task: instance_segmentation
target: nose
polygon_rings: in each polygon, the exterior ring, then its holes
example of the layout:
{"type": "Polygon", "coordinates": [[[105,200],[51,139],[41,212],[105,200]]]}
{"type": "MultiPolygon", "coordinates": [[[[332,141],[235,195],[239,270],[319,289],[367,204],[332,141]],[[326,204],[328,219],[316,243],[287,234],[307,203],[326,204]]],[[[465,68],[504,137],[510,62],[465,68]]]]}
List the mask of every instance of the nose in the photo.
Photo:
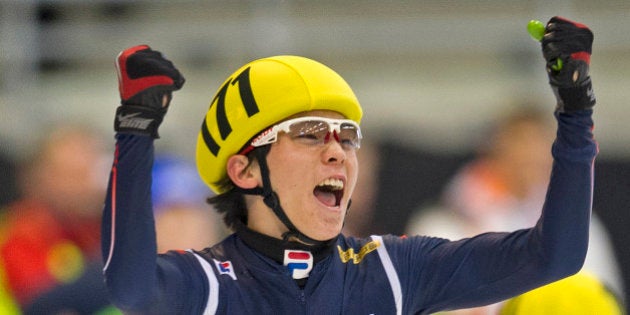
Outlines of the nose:
{"type": "Polygon", "coordinates": [[[325,163],[343,163],[346,158],[346,152],[341,145],[339,138],[335,130],[334,132],[328,134],[326,138],[326,142],[325,147],[323,154],[323,158],[325,163]],[[330,141],[331,138],[336,141],[330,141]]]}

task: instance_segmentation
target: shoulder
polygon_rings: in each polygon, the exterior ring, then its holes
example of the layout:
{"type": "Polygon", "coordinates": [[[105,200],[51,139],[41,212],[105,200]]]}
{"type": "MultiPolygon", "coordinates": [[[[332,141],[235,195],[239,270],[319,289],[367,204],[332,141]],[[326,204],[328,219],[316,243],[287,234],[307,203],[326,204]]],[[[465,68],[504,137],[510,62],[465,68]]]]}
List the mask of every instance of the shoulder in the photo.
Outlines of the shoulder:
{"type": "Polygon", "coordinates": [[[400,236],[388,234],[388,235],[372,235],[365,244],[361,247],[360,252],[376,252],[378,257],[383,261],[391,261],[397,266],[408,266],[420,264],[430,257],[431,253],[435,253],[444,244],[449,242],[449,240],[441,238],[422,236],[416,236],[408,237],[405,235],[400,236]]]}
{"type": "Polygon", "coordinates": [[[442,239],[417,236],[413,237],[390,235],[375,235],[365,238],[358,238],[341,236],[338,241],[337,248],[340,258],[342,262],[352,261],[357,263],[368,257],[378,257],[381,259],[390,259],[387,257],[408,257],[412,254],[421,252],[420,249],[432,246],[447,241],[442,239]]]}
{"type": "Polygon", "coordinates": [[[356,249],[367,247],[376,247],[373,249],[384,247],[394,249],[401,249],[407,247],[413,247],[424,246],[433,244],[437,244],[448,241],[448,240],[440,238],[424,236],[415,236],[409,237],[406,235],[397,235],[387,234],[385,235],[374,235],[365,238],[361,238],[341,236],[338,241],[338,246],[343,249],[351,248],[356,249]]]}
{"type": "Polygon", "coordinates": [[[220,242],[214,245],[198,251],[190,251],[193,253],[207,260],[211,261],[212,259],[223,260],[228,259],[232,257],[239,252],[237,246],[238,238],[235,234],[231,234],[224,239],[220,242]]]}
{"type": "Polygon", "coordinates": [[[236,236],[232,234],[219,243],[201,250],[184,250],[170,251],[162,255],[165,261],[170,261],[179,265],[184,265],[195,270],[199,273],[202,273],[209,277],[214,277],[215,274],[219,275],[225,272],[231,273],[233,263],[231,261],[240,261],[241,254],[238,249],[236,236]]]}

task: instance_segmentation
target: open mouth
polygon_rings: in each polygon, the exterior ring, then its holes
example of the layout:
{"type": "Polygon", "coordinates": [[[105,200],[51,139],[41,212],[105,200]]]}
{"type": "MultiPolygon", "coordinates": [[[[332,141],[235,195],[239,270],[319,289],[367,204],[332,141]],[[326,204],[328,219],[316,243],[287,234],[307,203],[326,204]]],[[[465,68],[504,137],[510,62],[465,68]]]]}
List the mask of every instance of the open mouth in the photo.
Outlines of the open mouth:
{"type": "Polygon", "coordinates": [[[341,201],[344,191],[344,184],[343,180],[330,178],[325,180],[320,183],[314,188],[313,193],[318,200],[322,203],[329,207],[336,207],[340,205],[341,201]]]}

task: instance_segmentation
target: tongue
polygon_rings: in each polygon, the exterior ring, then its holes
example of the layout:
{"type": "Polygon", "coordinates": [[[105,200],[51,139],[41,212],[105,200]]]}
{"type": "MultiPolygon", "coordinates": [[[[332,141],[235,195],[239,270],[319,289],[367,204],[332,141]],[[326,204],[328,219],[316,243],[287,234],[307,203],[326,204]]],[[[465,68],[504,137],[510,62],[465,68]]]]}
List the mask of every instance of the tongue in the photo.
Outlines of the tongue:
{"type": "Polygon", "coordinates": [[[326,205],[330,207],[332,207],[336,206],[336,198],[334,193],[324,191],[316,189],[314,192],[314,194],[319,201],[326,205]]]}

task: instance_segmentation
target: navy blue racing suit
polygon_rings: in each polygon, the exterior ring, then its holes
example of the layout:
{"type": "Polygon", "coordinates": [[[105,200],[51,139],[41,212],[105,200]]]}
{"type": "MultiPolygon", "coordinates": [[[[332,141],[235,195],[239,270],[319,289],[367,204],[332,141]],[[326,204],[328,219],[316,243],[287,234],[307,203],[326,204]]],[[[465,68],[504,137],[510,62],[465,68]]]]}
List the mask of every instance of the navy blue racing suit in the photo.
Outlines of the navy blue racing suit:
{"type": "Polygon", "coordinates": [[[554,161],[547,196],[540,219],[534,227],[507,233],[488,233],[457,241],[422,236],[400,237],[389,235],[361,239],[339,235],[332,251],[313,265],[305,285],[299,286],[291,275],[291,269],[247,245],[236,232],[215,246],[198,251],[170,251],[164,254],[156,254],[156,239],[151,202],[151,170],[153,158],[153,138],[118,133],[115,160],[113,165],[103,219],[103,255],[105,262],[104,275],[112,301],[119,308],[146,314],[427,314],[443,310],[472,307],[494,303],[573,274],[581,268],[586,253],[593,187],[593,163],[598,150],[592,135],[592,110],[585,110],[573,113],[556,113],[558,132],[552,150],[554,161]]]}

